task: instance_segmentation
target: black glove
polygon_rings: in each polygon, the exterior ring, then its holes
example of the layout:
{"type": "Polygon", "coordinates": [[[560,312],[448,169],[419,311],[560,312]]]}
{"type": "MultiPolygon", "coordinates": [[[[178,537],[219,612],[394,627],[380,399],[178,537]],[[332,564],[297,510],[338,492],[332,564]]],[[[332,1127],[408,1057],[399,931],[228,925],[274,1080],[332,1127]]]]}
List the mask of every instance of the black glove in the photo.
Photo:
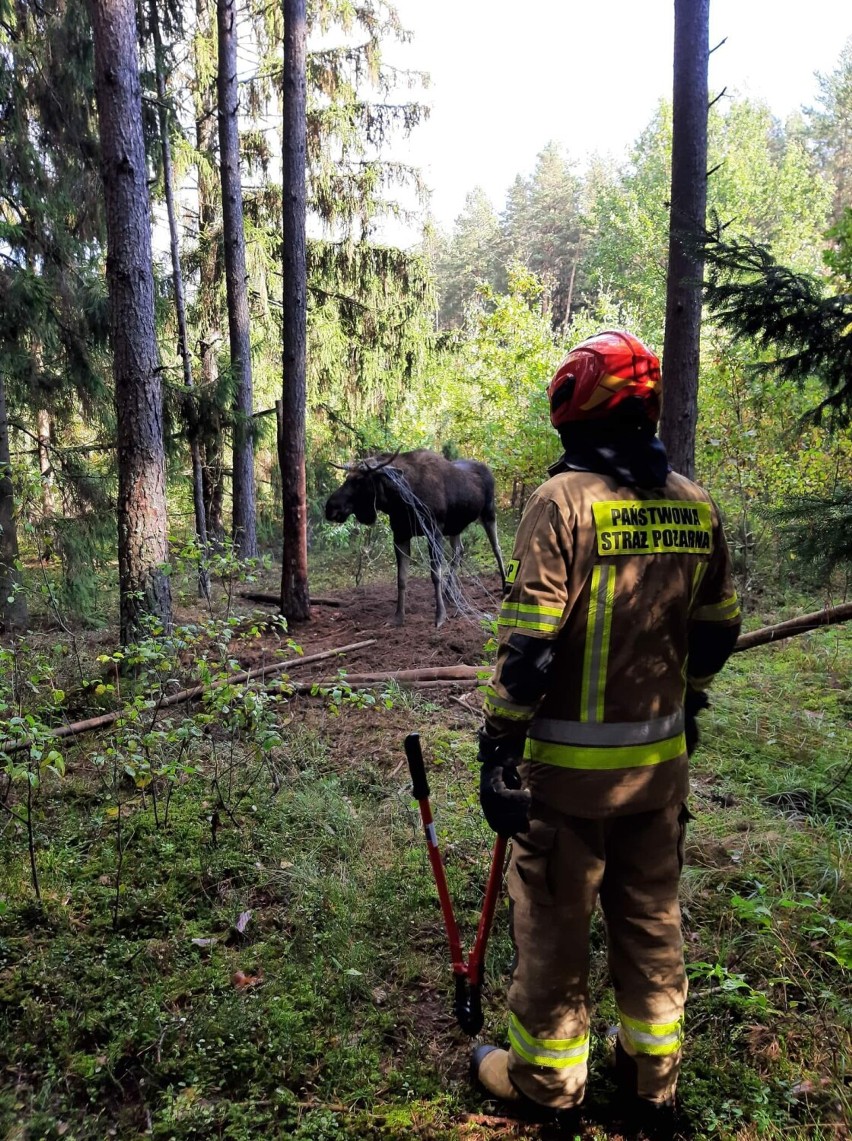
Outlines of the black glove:
{"type": "Polygon", "coordinates": [[[685,732],[687,755],[691,757],[699,742],[699,733],[697,721],[697,715],[701,710],[709,707],[708,695],[704,691],[688,689],[684,700],[685,720],[685,732]]]}
{"type": "Polygon", "coordinates": [[[490,738],[480,731],[478,758],[481,764],[480,777],[480,803],[487,822],[494,832],[506,838],[527,830],[530,799],[530,792],[522,787],[518,765],[522,751],[522,742],[506,738],[490,738]]]}

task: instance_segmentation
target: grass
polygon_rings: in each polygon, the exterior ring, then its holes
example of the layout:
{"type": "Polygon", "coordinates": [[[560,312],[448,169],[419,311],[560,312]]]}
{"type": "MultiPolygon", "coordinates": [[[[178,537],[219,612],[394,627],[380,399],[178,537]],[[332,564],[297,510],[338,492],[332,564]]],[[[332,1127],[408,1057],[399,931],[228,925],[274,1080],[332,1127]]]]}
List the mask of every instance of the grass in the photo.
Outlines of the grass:
{"type": "MultiPolygon", "coordinates": [[[[12,1141],[250,1138],[465,1138],[545,1136],[539,1128],[482,1123],[475,1115],[494,1111],[466,1081],[468,1040],[453,1026],[451,984],[443,928],[406,774],[340,766],[317,731],[296,719],[260,752],[251,737],[283,713],[270,705],[267,720],[229,722],[220,703],[216,722],[202,725],[192,763],[174,775],[168,824],[158,818],[139,770],[109,772],[94,762],[107,746],[85,739],[67,753],[65,776],[43,772],[32,814],[42,902],[34,900],[24,823],[5,814],[0,843],[0,1137],[12,1141]],[[223,806],[214,792],[214,771],[227,795],[223,806]]],[[[735,657],[716,686],[696,764],[683,903],[691,988],[680,1122],[686,1136],[748,1140],[758,1137],[838,1141],[852,1115],[849,1080],[852,942],[849,721],[852,631],[837,627],[735,657]]],[[[342,706],[353,733],[364,718],[384,718],[394,733],[403,701],[406,725],[422,732],[441,843],[462,932],[471,940],[491,843],[475,803],[475,737],[442,707],[407,694],[396,708],[342,706]]],[[[511,955],[505,900],[499,910],[489,956],[484,1040],[505,1040],[505,988],[511,955]]],[[[610,1091],[604,1037],[614,1014],[601,954],[595,954],[592,1086],[604,1102],[610,1091]]],[[[20,807],[21,785],[5,789],[6,805],[20,807]]],[[[585,1133],[602,1141],[607,1129],[592,1122],[585,1133]]]]}

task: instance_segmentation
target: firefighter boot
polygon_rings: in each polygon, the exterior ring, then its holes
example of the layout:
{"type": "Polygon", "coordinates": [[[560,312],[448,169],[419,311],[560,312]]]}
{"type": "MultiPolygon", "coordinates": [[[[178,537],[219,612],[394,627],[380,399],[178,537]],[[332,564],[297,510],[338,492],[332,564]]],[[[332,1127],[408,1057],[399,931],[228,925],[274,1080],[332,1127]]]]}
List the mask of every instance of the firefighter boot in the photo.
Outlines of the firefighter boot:
{"type": "Polygon", "coordinates": [[[635,1060],[627,1053],[620,1041],[616,1039],[614,1062],[615,1077],[622,1099],[622,1106],[627,1123],[634,1137],[654,1141],[672,1141],[675,1135],[675,1101],[674,1094],[660,1102],[637,1096],[637,1068],[635,1060]]]}
{"type": "Polygon", "coordinates": [[[509,1078],[508,1069],[509,1052],[489,1044],[474,1048],[471,1060],[471,1075],[491,1096],[505,1103],[508,1111],[517,1118],[533,1122],[558,1125],[561,1130],[577,1128],[579,1121],[579,1111],[576,1107],[569,1109],[557,1109],[540,1104],[519,1091],[509,1078]]]}
{"type": "Polygon", "coordinates": [[[475,1047],[471,1061],[472,1076],[494,1097],[506,1102],[520,1102],[523,1096],[513,1084],[508,1075],[508,1051],[490,1045],[475,1047]]]}

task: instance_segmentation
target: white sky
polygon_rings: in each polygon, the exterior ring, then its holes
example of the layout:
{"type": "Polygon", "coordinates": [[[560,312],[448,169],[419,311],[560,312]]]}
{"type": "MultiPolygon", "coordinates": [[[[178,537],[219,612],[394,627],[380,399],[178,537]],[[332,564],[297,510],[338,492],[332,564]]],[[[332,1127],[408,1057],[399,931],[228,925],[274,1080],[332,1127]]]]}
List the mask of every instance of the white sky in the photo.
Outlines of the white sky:
{"type": "MultiPolygon", "coordinates": [[[[447,230],[463,208],[466,194],[479,184],[499,211],[514,176],[531,174],[537,154],[552,140],[581,164],[594,152],[616,156],[629,147],[649,120],[659,97],[671,97],[674,0],[392,0],[405,27],[415,34],[412,43],[387,52],[394,64],[429,72],[431,82],[422,99],[433,107],[429,120],[415,129],[409,144],[395,146],[393,156],[420,167],[432,192],[432,214],[447,230]]],[[[710,47],[727,37],[726,43],[710,56],[710,97],[722,89],[766,101],[780,119],[816,99],[815,72],[831,73],[852,30],[852,2],[847,0],[710,0],[710,47]]]]}

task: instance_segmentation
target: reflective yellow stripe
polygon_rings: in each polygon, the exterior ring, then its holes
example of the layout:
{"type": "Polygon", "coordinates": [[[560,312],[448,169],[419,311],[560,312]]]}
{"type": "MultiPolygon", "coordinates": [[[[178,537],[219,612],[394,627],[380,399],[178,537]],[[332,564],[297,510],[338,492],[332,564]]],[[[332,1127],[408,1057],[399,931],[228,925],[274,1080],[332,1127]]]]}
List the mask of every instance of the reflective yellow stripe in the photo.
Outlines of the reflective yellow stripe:
{"type": "Polygon", "coordinates": [[[593,570],[590,587],[590,593],[580,701],[580,721],[602,721],[604,714],[605,685],[615,588],[616,571],[614,565],[597,565],[593,570]]]}
{"type": "Polygon", "coordinates": [[[562,607],[543,606],[506,601],[502,605],[498,619],[498,626],[510,626],[514,628],[531,629],[555,634],[563,616],[563,611],[562,607]]]}
{"type": "Polygon", "coordinates": [[[622,1025],[627,1028],[658,1037],[665,1037],[682,1030],[683,1020],[682,1016],[668,1023],[654,1024],[632,1018],[619,1011],[619,1018],[622,1025]]]}
{"type": "Polygon", "coordinates": [[[498,620],[498,626],[505,626],[520,629],[528,629],[552,633],[556,634],[556,624],[551,621],[539,622],[504,618],[501,616],[498,620]]]}
{"type": "Polygon", "coordinates": [[[595,770],[608,770],[649,766],[661,763],[678,757],[686,752],[685,736],[681,733],[671,738],[657,742],[633,746],[591,747],[580,747],[536,740],[528,737],[525,748],[525,759],[564,768],[595,770]]]}
{"type": "Polygon", "coordinates": [[[690,609],[692,608],[700,586],[706,571],[708,563],[704,561],[701,561],[696,564],[693,574],[693,579],[690,597],[690,609]]]}
{"type": "Polygon", "coordinates": [[[504,602],[500,611],[515,610],[521,613],[536,615],[547,615],[554,616],[558,618],[562,616],[564,608],[511,602],[504,602]]]}
{"type": "Polygon", "coordinates": [[[604,719],[604,702],[612,621],[612,616],[615,594],[615,586],[616,572],[614,567],[609,567],[610,573],[607,580],[601,645],[598,677],[599,677],[595,720],[599,722],[604,719]]]}
{"type": "Polygon", "coordinates": [[[530,1064],[556,1068],[562,1068],[587,1062],[589,1053],[589,1033],[568,1039],[539,1039],[530,1034],[521,1024],[514,1014],[510,1014],[509,1023],[509,1039],[512,1047],[518,1055],[530,1064]]]}
{"type": "Polygon", "coordinates": [[[738,595],[734,595],[720,603],[707,605],[697,608],[693,613],[692,617],[697,620],[708,621],[725,621],[732,620],[740,616],[741,610],[738,595]]]}
{"type": "Polygon", "coordinates": [[[619,1012],[620,1023],[623,1031],[636,1053],[654,1056],[664,1056],[676,1053],[681,1049],[683,1041],[683,1017],[672,1022],[660,1024],[652,1024],[633,1019],[619,1012]]]}
{"type": "Polygon", "coordinates": [[[525,721],[530,719],[534,710],[534,706],[523,706],[509,702],[497,696],[491,687],[486,689],[483,704],[485,710],[511,720],[525,721]]]}

